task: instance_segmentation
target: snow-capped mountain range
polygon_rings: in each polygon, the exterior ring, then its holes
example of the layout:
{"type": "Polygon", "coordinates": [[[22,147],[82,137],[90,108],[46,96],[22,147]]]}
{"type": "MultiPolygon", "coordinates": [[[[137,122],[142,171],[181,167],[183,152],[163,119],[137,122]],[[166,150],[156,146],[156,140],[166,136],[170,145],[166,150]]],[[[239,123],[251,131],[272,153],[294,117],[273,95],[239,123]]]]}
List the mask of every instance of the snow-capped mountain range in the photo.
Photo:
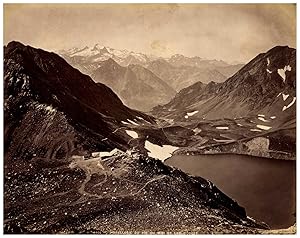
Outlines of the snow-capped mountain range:
{"type": "Polygon", "coordinates": [[[137,53],[132,51],[115,49],[107,46],[103,46],[99,44],[92,46],[87,46],[79,48],[78,47],[57,51],[69,64],[78,69],[83,73],[91,76],[94,81],[104,83],[113,89],[127,106],[136,109],[144,111],[148,111],[155,106],[164,104],[173,98],[175,92],[200,81],[205,84],[211,81],[218,82],[223,82],[239,70],[244,64],[233,65],[220,60],[210,60],[199,57],[187,57],[183,55],[176,54],[168,58],[163,58],[141,53],[137,53]],[[139,69],[138,72],[132,72],[133,69],[139,69]],[[153,96],[157,100],[148,100],[153,96]],[[104,63],[109,61],[110,64],[104,63]]]}
{"type": "MultiPolygon", "coordinates": [[[[80,62],[84,61],[88,64],[95,66],[97,66],[97,62],[101,62],[111,58],[112,59],[122,66],[126,66],[130,64],[139,64],[144,65],[153,60],[159,58],[152,55],[148,55],[141,53],[137,53],[132,51],[115,49],[107,46],[101,46],[100,44],[96,44],[93,46],[87,46],[80,48],[76,47],[64,50],[59,50],[58,53],[67,59],[72,60],[72,59],[76,62],[81,63],[80,62]]],[[[90,67],[94,69],[96,68],[90,67]]]]}
{"type": "Polygon", "coordinates": [[[75,47],[68,49],[57,50],[57,53],[61,55],[64,58],[72,65],[79,68],[83,72],[88,74],[92,71],[99,67],[99,62],[105,61],[110,58],[112,59],[122,66],[127,66],[130,64],[138,64],[144,66],[148,66],[149,63],[155,60],[161,59],[165,60],[172,65],[176,67],[188,66],[193,67],[197,67],[203,69],[214,69],[218,68],[222,74],[226,77],[232,76],[232,73],[237,71],[235,66],[241,68],[242,64],[231,64],[221,60],[209,59],[202,58],[197,56],[193,57],[187,57],[183,55],[179,54],[174,55],[169,58],[164,58],[156,56],[149,54],[139,53],[127,50],[114,49],[108,46],[104,46],[98,43],[93,46],[75,47]],[[228,71],[227,67],[231,68],[234,67],[233,69],[228,71]]]}

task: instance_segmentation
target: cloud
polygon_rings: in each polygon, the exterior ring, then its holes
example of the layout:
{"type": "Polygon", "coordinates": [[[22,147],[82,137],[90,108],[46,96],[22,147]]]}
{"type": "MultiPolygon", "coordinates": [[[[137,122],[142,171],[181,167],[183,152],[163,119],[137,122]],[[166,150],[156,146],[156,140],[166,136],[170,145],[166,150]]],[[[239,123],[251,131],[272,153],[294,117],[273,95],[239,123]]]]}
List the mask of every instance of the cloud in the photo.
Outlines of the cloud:
{"type": "Polygon", "coordinates": [[[158,40],[154,40],[153,42],[152,40],[151,47],[154,51],[161,51],[165,52],[167,50],[167,46],[166,48],[165,44],[158,40]]]}
{"type": "Polygon", "coordinates": [[[26,44],[50,50],[80,46],[91,45],[98,43],[116,48],[168,56],[175,53],[206,58],[214,58],[229,61],[248,61],[259,53],[264,52],[276,45],[288,45],[292,47],[296,47],[296,9],[295,4],[4,4],[4,44],[12,40],[19,40],[26,44]]]}

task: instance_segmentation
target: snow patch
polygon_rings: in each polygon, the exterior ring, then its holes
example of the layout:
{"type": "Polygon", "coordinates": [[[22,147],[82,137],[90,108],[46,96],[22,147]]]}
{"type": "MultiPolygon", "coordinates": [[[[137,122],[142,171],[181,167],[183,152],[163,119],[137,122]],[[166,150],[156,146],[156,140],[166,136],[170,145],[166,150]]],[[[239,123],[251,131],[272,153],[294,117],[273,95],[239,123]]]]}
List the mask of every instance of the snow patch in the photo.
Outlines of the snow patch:
{"type": "Polygon", "coordinates": [[[198,128],[194,128],[196,129],[193,129],[193,131],[195,134],[195,135],[199,134],[202,130],[198,128]]]}
{"type": "Polygon", "coordinates": [[[260,120],[264,122],[269,122],[269,120],[266,120],[266,119],[262,117],[258,117],[258,120],[260,120]]]}
{"type": "Polygon", "coordinates": [[[135,125],[139,126],[140,125],[135,122],[129,119],[127,119],[127,121],[134,125],[135,125]]]}
{"type": "Polygon", "coordinates": [[[216,129],[223,130],[228,130],[229,128],[230,127],[222,126],[224,127],[220,126],[217,126],[216,129]]]}
{"type": "Polygon", "coordinates": [[[144,121],[149,124],[152,124],[150,122],[143,118],[138,116],[135,117],[137,118],[144,121]]]}
{"type": "Polygon", "coordinates": [[[198,110],[191,112],[187,112],[188,117],[189,116],[192,116],[196,114],[197,112],[198,114],[198,110]]]}
{"type": "Polygon", "coordinates": [[[247,216],[248,219],[256,223],[256,220],[251,217],[247,216]]]}
{"type": "Polygon", "coordinates": [[[235,140],[229,139],[214,139],[216,138],[212,139],[217,142],[222,142],[220,143],[225,142],[225,143],[228,142],[232,142],[235,140]]]}
{"type": "Polygon", "coordinates": [[[236,124],[241,127],[243,126],[243,125],[239,123],[236,124]]]}
{"type": "Polygon", "coordinates": [[[257,132],[262,132],[262,130],[256,129],[250,129],[250,131],[257,132]]]}
{"type": "Polygon", "coordinates": [[[273,72],[268,69],[266,69],[267,72],[271,74],[273,72]]]}
{"type": "Polygon", "coordinates": [[[293,99],[291,103],[286,106],[283,107],[282,111],[284,111],[290,107],[295,103],[296,99],[296,97],[293,97],[293,99]]]}
{"type": "Polygon", "coordinates": [[[51,105],[49,106],[48,106],[44,109],[51,113],[55,113],[56,112],[56,108],[55,110],[51,105]]]}
{"type": "Polygon", "coordinates": [[[276,116],[272,116],[269,118],[274,119],[276,118],[276,116]]]}
{"type": "Polygon", "coordinates": [[[258,117],[265,117],[265,115],[263,114],[258,114],[258,117]]]}
{"type": "Polygon", "coordinates": [[[76,56],[88,57],[96,55],[99,52],[97,51],[93,51],[93,48],[89,47],[85,47],[82,49],[80,49],[74,52],[74,53],[70,55],[71,57],[76,56]]]}
{"type": "Polygon", "coordinates": [[[257,125],[257,128],[264,130],[268,130],[272,128],[273,127],[262,125],[257,125]]]}
{"type": "Polygon", "coordinates": [[[278,97],[283,93],[280,93],[276,96],[278,97]]]}
{"type": "Polygon", "coordinates": [[[166,145],[160,146],[152,143],[147,140],[145,142],[145,147],[149,152],[148,151],[148,156],[164,161],[166,159],[172,156],[172,153],[180,147],[170,146],[172,145],[166,145]]]}
{"type": "Polygon", "coordinates": [[[291,67],[292,66],[288,65],[286,66],[282,69],[279,69],[277,70],[278,74],[282,77],[283,81],[284,83],[286,79],[286,73],[284,72],[289,71],[291,71],[291,67]]]}
{"type": "Polygon", "coordinates": [[[138,138],[138,134],[134,131],[129,130],[125,130],[127,134],[133,138],[138,138]]]}
{"type": "Polygon", "coordinates": [[[130,125],[130,123],[122,121],[121,122],[121,123],[126,125],[130,125]]]}
{"type": "Polygon", "coordinates": [[[271,65],[270,64],[270,60],[271,59],[267,58],[267,66],[271,65]]]}
{"type": "Polygon", "coordinates": [[[187,112],[185,116],[183,116],[187,119],[191,116],[196,115],[194,114],[198,113],[198,111],[195,111],[191,112],[187,112]]]}
{"type": "Polygon", "coordinates": [[[124,152],[116,148],[111,151],[109,152],[94,152],[92,153],[92,157],[96,158],[98,157],[102,158],[105,157],[109,157],[119,153],[123,153],[124,152]]]}
{"type": "Polygon", "coordinates": [[[286,99],[290,96],[288,94],[286,95],[283,93],[282,92],[283,100],[286,101],[286,99]]]}

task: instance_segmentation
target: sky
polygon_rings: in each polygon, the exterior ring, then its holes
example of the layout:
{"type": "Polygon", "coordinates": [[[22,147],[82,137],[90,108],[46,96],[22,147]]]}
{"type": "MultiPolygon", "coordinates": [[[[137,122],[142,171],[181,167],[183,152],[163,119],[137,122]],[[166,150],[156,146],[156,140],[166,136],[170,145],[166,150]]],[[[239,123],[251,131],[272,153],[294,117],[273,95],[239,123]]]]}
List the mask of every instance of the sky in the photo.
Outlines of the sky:
{"type": "Polygon", "coordinates": [[[4,45],[15,39],[25,44],[51,51],[75,47],[92,46],[96,43],[118,49],[123,49],[166,57],[176,54],[182,54],[188,56],[198,56],[202,58],[224,60],[228,62],[247,62],[260,53],[264,52],[277,45],[287,45],[296,49],[296,4],[291,4],[4,4],[4,45]]]}

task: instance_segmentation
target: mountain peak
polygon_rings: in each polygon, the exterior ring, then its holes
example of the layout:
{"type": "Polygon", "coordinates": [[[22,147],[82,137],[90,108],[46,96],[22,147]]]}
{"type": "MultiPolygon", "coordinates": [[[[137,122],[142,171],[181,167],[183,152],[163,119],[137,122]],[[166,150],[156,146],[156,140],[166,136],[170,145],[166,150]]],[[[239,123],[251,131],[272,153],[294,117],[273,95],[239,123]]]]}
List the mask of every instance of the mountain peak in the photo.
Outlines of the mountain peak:
{"type": "Polygon", "coordinates": [[[125,69],[125,68],[117,63],[114,59],[110,58],[108,58],[108,59],[101,62],[100,67],[99,67],[96,69],[94,71],[91,76],[94,78],[94,74],[97,72],[100,73],[98,72],[108,71],[106,70],[113,72],[111,71],[115,71],[117,72],[121,70],[121,71],[125,69]]]}
{"type": "Polygon", "coordinates": [[[12,41],[7,44],[7,48],[22,48],[26,46],[20,42],[16,41],[12,41]]]}
{"type": "Polygon", "coordinates": [[[287,45],[279,45],[275,46],[268,51],[270,51],[274,49],[285,49],[289,48],[290,49],[295,49],[291,47],[290,47],[287,45]]]}
{"type": "Polygon", "coordinates": [[[103,48],[105,46],[103,46],[98,43],[97,42],[94,46],[94,47],[99,48],[103,48]]]}
{"type": "Polygon", "coordinates": [[[109,53],[108,49],[106,48],[108,47],[103,46],[98,43],[97,44],[96,43],[92,49],[92,51],[98,51],[100,54],[109,53]]]}
{"type": "Polygon", "coordinates": [[[119,67],[119,65],[114,59],[110,58],[108,58],[108,59],[103,61],[104,64],[111,65],[118,65],[119,67]]]}
{"type": "Polygon", "coordinates": [[[295,48],[292,48],[286,45],[284,46],[277,45],[279,46],[276,46],[267,51],[266,54],[275,54],[280,53],[284,51],[295,51],[295,48]]]}

